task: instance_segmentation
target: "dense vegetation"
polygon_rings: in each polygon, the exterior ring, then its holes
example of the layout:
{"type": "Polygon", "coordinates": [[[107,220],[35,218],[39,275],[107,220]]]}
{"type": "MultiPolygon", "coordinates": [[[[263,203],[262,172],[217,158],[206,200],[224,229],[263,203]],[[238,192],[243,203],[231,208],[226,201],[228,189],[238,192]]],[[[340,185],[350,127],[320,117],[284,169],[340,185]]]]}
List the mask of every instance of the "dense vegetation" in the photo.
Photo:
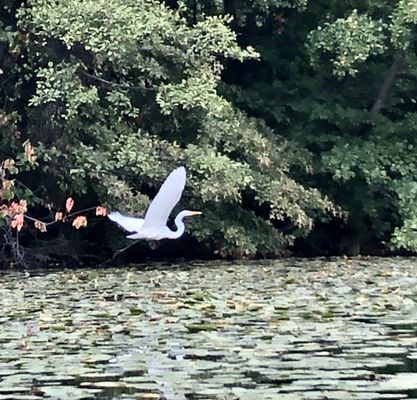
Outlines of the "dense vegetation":
{"type": "MultiPolygon", "coordinates": [[[[124,243],[123,235],[104,219],[87,214],[88,226],[76,232],[69,223],[54,222],[54,213],[62,211],[67,197],[75,198],[75,210],[100,206],[141,214],[169,171],[177,165],[186,165],[189,174],[183,205],[204,211],[204,217],[190,222],[189,236],[174,245],[160,244],[159,251],[176,248],[181,255],[268,256],[282,255],[293,246],[306,254],[332,254],[417,249],[416,108],[416,46],[417,0],[389,1],[255,0],[248,2],[125,0],[5,0],[0,19],[0,148],[3,212],[2,260],[6,261],[76,254],[104,259],[124,243]],[[19,218],[26,218],[22,228],[19,218]]],[[[136,248],[143,252],[153,244],[143,243],[136,248]]]]}

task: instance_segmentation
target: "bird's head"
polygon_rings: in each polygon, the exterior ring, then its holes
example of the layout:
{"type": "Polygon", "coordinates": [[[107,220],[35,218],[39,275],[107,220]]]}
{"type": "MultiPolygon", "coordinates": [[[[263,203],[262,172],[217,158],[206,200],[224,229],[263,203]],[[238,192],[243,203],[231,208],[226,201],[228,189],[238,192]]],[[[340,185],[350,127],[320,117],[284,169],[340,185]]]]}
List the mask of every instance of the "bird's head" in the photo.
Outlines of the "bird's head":
{"type": "Polygon", "coordinates": [[[178,227],[178,224],[182,223],[182,220],[186,217],[198,215],[200,215],[203,213],[199,211],[181,210],[183,211],[179,212],[175,219],[175,223],[178,227]]]}
{"type": "Polygon", "coordinates": [[[187,217],[192,216],[200,215],[203,213],[199,211],[195,211],[185,210],[183,211],[182,212],[183,217],[187,217]]]}

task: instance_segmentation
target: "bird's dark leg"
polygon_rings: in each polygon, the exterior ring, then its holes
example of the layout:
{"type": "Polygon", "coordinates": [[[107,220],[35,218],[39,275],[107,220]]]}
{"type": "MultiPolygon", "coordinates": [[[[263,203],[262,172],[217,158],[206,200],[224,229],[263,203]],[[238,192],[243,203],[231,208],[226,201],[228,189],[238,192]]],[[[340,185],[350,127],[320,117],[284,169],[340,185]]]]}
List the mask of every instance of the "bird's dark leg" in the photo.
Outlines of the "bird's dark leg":
{"type": "Polygon", "coordinates": [[[133,243],[131,243],[125,247],[116,251],[113,256],[112,258],[114,259],[119,255],[127,250],[134,245],[140,241],[141,240],[134,240],[133,243]]]}

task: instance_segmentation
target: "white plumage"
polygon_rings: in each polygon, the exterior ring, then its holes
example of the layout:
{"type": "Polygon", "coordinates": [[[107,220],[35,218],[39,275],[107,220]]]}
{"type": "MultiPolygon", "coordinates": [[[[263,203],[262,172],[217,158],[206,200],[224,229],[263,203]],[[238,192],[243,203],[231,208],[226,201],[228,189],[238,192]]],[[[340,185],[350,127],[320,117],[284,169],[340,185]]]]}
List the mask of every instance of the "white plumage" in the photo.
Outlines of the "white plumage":
{"type": "Polygon", "coordinates": [[[157,194],[151,203],[144,218],[125,216],[116,211],[109,214],[109,219],[115,222],[131,234],[126,237],[132,239],[150,239],[159,240],[165,238],[175,239],[180,237],[184,233],[185,229],[183,218],[187,216],[198,215],[202,212],[183,210],[177,215],[174,222],[178,230],[173,231],[166,226],[170,213],[180,199],[186,183],[186,172],[184,167],[178,167],[170,173],[160,188],[157,194]]]}

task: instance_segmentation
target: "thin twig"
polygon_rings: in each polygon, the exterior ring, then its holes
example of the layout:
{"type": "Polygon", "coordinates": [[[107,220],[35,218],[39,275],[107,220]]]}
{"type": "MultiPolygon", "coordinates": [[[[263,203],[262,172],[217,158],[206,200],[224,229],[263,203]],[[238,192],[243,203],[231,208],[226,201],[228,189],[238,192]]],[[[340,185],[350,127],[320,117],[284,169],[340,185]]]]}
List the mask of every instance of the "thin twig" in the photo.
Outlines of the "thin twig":
{"type": "Polygon", "coordinates": [[[127,84],[124,84],[112,82],[107,80],[103,78],[98,77],[89,73],[85,71],[82,71],[82,74],[92,79],[100,82],[113,87],[119,87],[127,89],[140,90],[145,90],[156,91],[156,89],[151,87],[151,88],[135,86],[131,86],[127,84]]]}
{"type": "MultiPolygon", "coordinates": [[[[62,220],[63,221],[73,217],[74,216],[88,212],[93,210],[97,208],[95,207],[90,207],[64,216],[62,220]]],[[[48,222],[44,222],[40,220],[29,216],[25,214],[24,217],[25,218],[35,222],[39,222],[45,225],[45,226],[49,226],[58,222],[60,222],[60,220],[56,220],[48,222]]]]}
{"type": "Polygon", "coordinates": [[[16,179],[14,179],[14,182],[25,189],[29,191],[32,195],[37,197],[37,196],[34,191],[24,184],[18,180],[16,179]]]}
{"type": "Polygon", "coordinates": [[[136,240],[132,243],[131,243],[127,246],[123,248],[116,251],[113,256],[112,259],[114,259],[119,255],[127,250],[131,247],[139,242],[141,240],[136,240]]]}

